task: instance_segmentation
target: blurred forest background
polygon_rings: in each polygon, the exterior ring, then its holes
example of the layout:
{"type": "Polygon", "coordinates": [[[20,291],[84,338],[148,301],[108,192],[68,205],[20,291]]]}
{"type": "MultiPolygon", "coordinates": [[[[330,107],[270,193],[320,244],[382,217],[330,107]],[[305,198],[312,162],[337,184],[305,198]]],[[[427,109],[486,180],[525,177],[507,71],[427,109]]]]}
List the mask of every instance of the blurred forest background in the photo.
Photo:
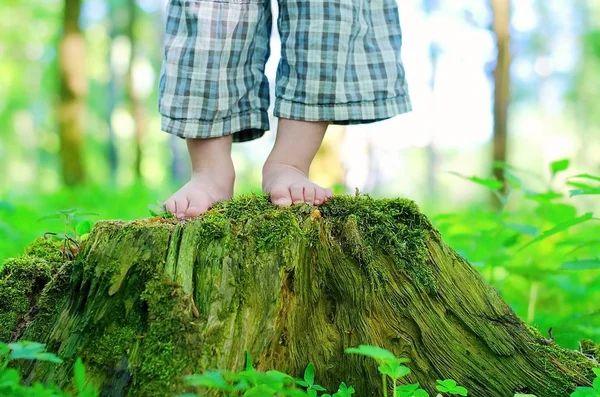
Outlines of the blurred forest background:
{"type": "MultiPolygon", "coordinates": [[[[600,339],[600,229],[593,215],[600,210],[598,195],[568,193],[570,188],[597,189],[593,176],[600,173],[600,0],[398,0],[404,37],[403,54],[415,112],[368,126],[332,127],[311,172],[314,180],[343,192],[353,192],[355,187],[377,197],[405,196],[415,200],[439,227],[447,241],[479,269],[523,318],[544,330],[553,325],[557,340],[574,348],[582,337],[600,339]]],[[[92,220],[111,218],[131,219],[148,216],[147,205],[164,199],[185,182],[189,171],[184,142],[161,132],[156,93],[161,64],[165,0],[2,0],[0,11],[0,259],[19,254],[27,243],[45,232],[65,229],[59,220],[39,223],[39,219],[67,208],[93,212],[92,220]]],[[[234,147],[234,160],[238,171],[237,193],[260,192],[260,168],[275,138],[271,131],[262,139],[234,147]]],[[[274,82],[279,50],[278,34],[274,31],[267,75],[274,82]]]]}

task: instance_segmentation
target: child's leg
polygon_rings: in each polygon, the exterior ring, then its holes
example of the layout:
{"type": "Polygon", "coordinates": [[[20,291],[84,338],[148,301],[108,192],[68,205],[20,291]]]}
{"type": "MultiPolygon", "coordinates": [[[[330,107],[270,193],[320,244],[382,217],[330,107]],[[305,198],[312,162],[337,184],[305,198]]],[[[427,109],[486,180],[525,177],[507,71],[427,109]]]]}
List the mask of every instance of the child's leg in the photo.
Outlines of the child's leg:
{"type": "Polygon", "coordinates": [[[213,203],[232,198],[235,176],[235,172],[231,156],[232,134],[223,137],[208,139],[186,139],[192,168],[191,180],[165,202],[166,209],[181,219],[188,219],[199,215],[207,211],[213,203]]]}
{"type": "Polygon", "coordinates": [[[217,201],[229,199],[233,193],[234,172],[230,154],[232,141],[239,142],[255,139],[263,135],[269,128],[269,86],[264,71],[269,54],[269,43],[271,24],[270,2],[266,0],[207,0],[197,1],[169,0],[166,29],[163,67],[161,73],[159,107],[162,118],[162,130],[186,139],[192,164],[192,177],[189,183],[167,200],[166,207],[180,218],[189,218],[201,214],[217,201]]]}
{"type": "MultiPolygon", "coordinates": [[[[315,185],[306,180],[305,176],[322,139],[325,129],[326,122],[333,124],[359,124],[379,121],[412,110],[400,54],[402,39],[398,11],[397,0],[280,0],[278,26],[282,44],[281,59],[277,72],[276,97],[274,115],[280,118],[277,141],[273,152],[265,166],[263,186],[271,193],[273,201],[284,205],[301,200],[300,186],[310,195],[302,200],[310,203],[311,192],[315,185]],[[279,164],[291,165],[296,172],[283,173],[279,164]],[[302,120],[306,122],[292,122],[288,120],[302,120]],[[288,185],[289,195],[284,191],[288,185]]],[[[322,188],[317,187],[317,192],[321,192],[322,188]]]]}
{"type": "Polygon", "coordinates": [[[276,204],[283,206],[304,202],[317,205],[324,203],[332,194],[331,190],[319,186],[309,181],[308,176],[310,166],[322,142],[328,123],[324,122],[308,122],[284,119],[280,118],[275,145],[263,168],[263,191],[269,193],[272,201],[276,204]]]}

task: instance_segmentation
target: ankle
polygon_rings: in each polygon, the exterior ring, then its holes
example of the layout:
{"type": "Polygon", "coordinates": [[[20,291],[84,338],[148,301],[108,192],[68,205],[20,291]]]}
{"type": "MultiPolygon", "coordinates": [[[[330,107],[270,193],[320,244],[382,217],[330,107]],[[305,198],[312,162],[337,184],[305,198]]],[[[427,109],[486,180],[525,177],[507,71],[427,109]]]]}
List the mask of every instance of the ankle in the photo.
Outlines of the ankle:
{"type": "Polygon", "coordinates": [[[270,156],[265,162],[262,169],[263,175],[268,174],[271,172],[276,172],[282,169],[288,169],[296,171],[301,173],[306,177],[308,177],[310,168],[310,164],[294,161],[291,159],[283,159],[272,157],[270,156]]]}

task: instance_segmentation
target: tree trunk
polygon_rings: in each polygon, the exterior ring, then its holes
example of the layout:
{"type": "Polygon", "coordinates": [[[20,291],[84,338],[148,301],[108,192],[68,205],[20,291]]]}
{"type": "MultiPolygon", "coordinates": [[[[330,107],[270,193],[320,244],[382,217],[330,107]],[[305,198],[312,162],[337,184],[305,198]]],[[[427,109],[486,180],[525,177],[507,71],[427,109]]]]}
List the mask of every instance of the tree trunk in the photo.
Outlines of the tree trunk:
{"type": "Polygon", "coordinates": [[[318,210],[306,205],[283,209],[274,208],[265,197],[245,196],[220,204],[200,218],[184,225],[156,218],[131,222],[113,221],[99,222],[74,261],[61,264],[61,256],[49,242],[38,241],[24,258],[9,261],[0,276],[0,298],[12,290],[14,296],[0,300],[0,316],[13,340],[20,337],[45,343],[67,361],[60,367],[33,364],[22,369],[28,381],[44,380],[63,385],[69,382],[70,365],[77,356],[82,356],[92,380],[100,385],[104,396],[169,396],[185,390],[181,376],[214,368],[239,370],[244,367],[245,351],[250,352],[259,370],[277,369],[299,377],[308,362],[316,364],[317,382],[334,391],[342,380],[354,386],[358,396],[381,396],[381,384],[374,361],[344,353],[344,349],[361,344],[378,345],[409,359],[412,372],[405,380],[417,382],[435,396],[436,379],[454,378],[475,396],[512,396],[515,391],[535,393],[538,397],[564,397],[578,385],[589,385],[595,363],[581,353],[559,348],[521,321],[477,271],[450,248],[413,203],[407,200],[376,200],[366,197],[335,197],[318,210]]]}
{"type": "Polygon", "coordinates": [[[147,127],[144,107],[135,86],[135,78],[134,69],[136,57],[137,45],[138,45],[135,33],[135,29],[137,21],[137,5],[135,0],[127,0],[127,6],[129,18],[129,22],[127,26],[127,35],[131,44],[131,50],[127,75],[127,95],[129,99],[132,116],[135,128],[135,150],[134,171],[138,180],[142,180],[142,156],[143,158],[142,144],[145,132],[147,127]]]}
{"type": "MultiPolygon", "coordinates": [[[[493,162],[499,162],[506,163],[507,157],[508,123],[508,110],[510,99],[510,65],[511,61],[510,50],[510,0],[492,0],[493,18],[493,29],[497,42],[497,61],[494,73],[494,106],[493,153],[493,162]]],[[[494,174],[498,180],[505,181],[503,169],[496,167],[494,163],[493,169],[494,174]]]]}
{"type": "Polygon", "coordinates": [[[81,9],[81,0],[65,0],[63,27],[64,31],[59,48],[60,94],[60,100],[58,116],[59,122],[60,152],[64,182],[68,185],[76,185],[82,183],[85,179],[84,167],[82,158],[83,142],[82,124],[85,108],[85,96],[87,92],[87,81],[85,71],[85,42],[78,23],[81,9]]]}

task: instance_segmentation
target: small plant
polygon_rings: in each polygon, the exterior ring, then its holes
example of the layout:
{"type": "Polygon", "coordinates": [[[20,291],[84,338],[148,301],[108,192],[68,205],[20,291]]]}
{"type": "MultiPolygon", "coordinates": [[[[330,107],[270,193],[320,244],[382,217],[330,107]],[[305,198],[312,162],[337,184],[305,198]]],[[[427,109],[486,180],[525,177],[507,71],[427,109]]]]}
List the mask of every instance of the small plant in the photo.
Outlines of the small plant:
{"type": "Polygon", "coordinates": [[[350,386],[349,388],[344,382],[342,382],[339,387],[338,391],[332,395],[326,393],[321,396],[324,397],[351,397],[355,392],[354,388],[350,386]]]}
{"type": "MultiPolygon", "coordinates": [[[[46,351],[44,345],[36,342],[20,341],[22,342],[7,344],[0,342],[0,396],[28,397],[30,396],[43,397],[71,397],[72,394],[64,392],[53,385],[45,385],[38,383],[31,386],[25,386],[21,384],[21,380],[19,372],[15,369],[8,367],[11,362],[19,360],[34,360],[57,364],[64,362],[57,356],[46,351]]],[[[99,394],[96,388],[88,383],[86,386],[85,372],[85,368],[80,358],[78,358],[74,367],[74,387],[77,393],[76,397],[97,397],[99,394]]]]}
{"type": "Polygon", "coordinates": [[[446,393],[453,395],[467,396],[468,392],[466,388],[461,386],[458,386],[456,381],[452,379],[448,379],[444,380],[437,380],[438,385],[437,388],[438,391],[446,393]]]}
{"type": "Polygon", "coordinates": [[[64,241],[62,251],[64,260],[68,259],[72,260],[77,254],[79,250],[80,243],[87,239],[93,227],[93,222],[87,219],[88,216],[95,215],[94,213],[80,212],[75,209],[58,210],[54,215],[45,216],[37,220],[39,222],[52,219],[59,219],[64,225],[64,231],[60,233],[46,232],[43,237],[53,236],[64,241]]]}
{"type": "Polygon", "coordinates": [[[173,214],[167,210],[164,204],[159,201],[157,204],[152,204],[148,205],[148,209],[151,216],[157,217],[168,218],[173,218],[175,214],[173,214]]]}
{"type": "Polygon", "coordinates": [[[313,397],[317,396],[317,391],[326,391],[326,389],[319,385],[314,383],[315,368],[313,363],[309,363],[306,368],[304,374],[304,379],[296,379],[296,384],[306,388],[306,391],[309,396],[313,397]]]}
{"type": "Polygon", "coordinates": [[[361,345],[359,347],[346,349],[345,353],[358,354],[372,358],[379,364],[378,369],[382,377],[382,381],[384,396],[387,397],[388,393],[387,378],[391,378],[394,397],[397,395],[397,381],[411,373],[410,369],[402,364],[408,362],[409,360],[405,358],[398,358],[392,353],[382,348],[373,346],[361,345]]]}
{"type": "MultiPolygon", "coordinates": [[[[223,392],[229,395],[239,395],[239,393],[246,397],[268,397],[281,395],[292,397],[305,397],[316,396],[317,390],[325,389],[314,383],[314,365],[310,364],[305,371],[305,375],[303,380],[297,380],[287,374],[277,371],[260,372],[253,368],[250,354],[246,352],[246,366],[244,371],[236,373],[228,371],[208,371],[201,375],[192,375],[184,377],[186,385],[197,388],[202,388],[216,390],[223,392]],[[301,385],[306,383],[307,391],[296,388],[296,385],[301,385]],[[307,390],[311,390],[310,394],[307,390]]],[[[180,397],[187,396],[195,396],[195,394],[180,395],[180,397]]]]}

